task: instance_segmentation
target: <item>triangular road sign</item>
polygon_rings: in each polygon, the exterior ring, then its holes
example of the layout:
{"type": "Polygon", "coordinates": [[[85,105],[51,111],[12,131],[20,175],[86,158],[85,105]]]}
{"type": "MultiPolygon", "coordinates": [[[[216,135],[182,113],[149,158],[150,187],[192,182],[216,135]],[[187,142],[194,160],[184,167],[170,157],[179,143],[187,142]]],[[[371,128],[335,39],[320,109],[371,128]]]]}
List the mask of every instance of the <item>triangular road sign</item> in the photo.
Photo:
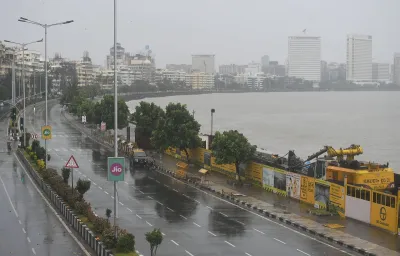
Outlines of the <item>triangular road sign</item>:
{"type": "Polygon", "coordinates": [[[71,156],[65,166],[65,167],[70,168],[79,168],[79,167],[73,155],[71,155],[71,156]]]}

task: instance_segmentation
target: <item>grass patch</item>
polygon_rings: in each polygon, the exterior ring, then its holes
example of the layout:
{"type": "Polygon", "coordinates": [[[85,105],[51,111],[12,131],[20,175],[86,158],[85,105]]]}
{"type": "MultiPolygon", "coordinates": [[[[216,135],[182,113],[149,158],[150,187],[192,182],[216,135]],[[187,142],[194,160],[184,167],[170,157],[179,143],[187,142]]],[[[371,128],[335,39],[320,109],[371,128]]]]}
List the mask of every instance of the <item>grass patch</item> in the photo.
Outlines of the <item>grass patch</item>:
{"type": "Polygon", "coordinates": [[[78,215],[78,218],[91,230],[93,230],[94,226],[93,223],[89,222],[88,218],[82,215],[78,215]]]}
{"type": "Polygon", "coordinates": [[[114,256],[137,256],[139,255],[135,252],[123,253],[116,253],[116,252],[115,248],[114,250],[112,250],[114,256]]]}

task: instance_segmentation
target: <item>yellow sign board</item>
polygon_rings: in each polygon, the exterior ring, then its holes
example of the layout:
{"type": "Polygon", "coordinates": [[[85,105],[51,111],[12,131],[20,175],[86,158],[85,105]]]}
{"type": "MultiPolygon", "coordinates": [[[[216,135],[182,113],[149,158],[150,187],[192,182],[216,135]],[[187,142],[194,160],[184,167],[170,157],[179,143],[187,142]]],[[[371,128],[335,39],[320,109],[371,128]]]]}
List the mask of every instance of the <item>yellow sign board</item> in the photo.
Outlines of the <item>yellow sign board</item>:
{"type": "Polygon", "coordinates": [[[311,177],[303,176],[301,176],[300,195],[300,200],[307,203],[314,205],[315,201],[315,179],[311,177]]]}
{"type": "Polygon", "coordinates": [[[339,215],[343,217],[345,216],[345,190],[344,186],[339,185],[334,183],[331,183],[330,188],[330,194],[329,199],[331,203],[336,209],[339,215]]]}
{"type": "Polygon", "coordinates": [[[385,189],[390,183],[394,182],[394,173],[392,172],[367,172],[369,173],[365,173],[357,174],[354,181],[355,184],[363,184],[369,186],[369,188],[374,190],[385,189]]]}
{"type": "Polygon", "coordinates": [[[372,202],[371,203],[371,225],[373,225],[389,231],[393,233],[397,233],[397,212],[396,208],[392,208],[391,206],[388,206],[372,202]]]}
{"type": "Polygon", "coordinates": [[[52,138],[52,127],[50,126],[42,126],[41,129],[41,134],[42,139],[47,140],[53,139],[52,138]]]}

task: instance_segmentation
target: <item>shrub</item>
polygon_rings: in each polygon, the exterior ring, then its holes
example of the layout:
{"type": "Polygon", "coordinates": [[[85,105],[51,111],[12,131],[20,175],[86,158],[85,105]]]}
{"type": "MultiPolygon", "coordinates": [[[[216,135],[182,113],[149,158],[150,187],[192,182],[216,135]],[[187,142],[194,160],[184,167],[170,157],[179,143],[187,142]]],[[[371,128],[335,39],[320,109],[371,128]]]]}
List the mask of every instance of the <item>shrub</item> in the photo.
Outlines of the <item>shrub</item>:
{"type": "Polygon", "coordinates": [[[41,147],[36,148],[36,151],[35,151],[38,158],[44,160],[45,160],[46,152],[45,148],[41,147]]]}
{"type": "Polygon", "coordinates": [[[33,147],[29,146],[26,148],[26,152],[30,153],[31,151],[32,153],[32,148],[33,147]]]}
{"type": "Polygon", "coordinates": [[[87,209],[91,208],[91,207],[90,203],[88,203],[84,200],[76,202],[75,206],[75,210],[77,214],[84,215],[86,218],[87,216],[87,209]]]}
{"type": "Polygon", "coordinates": [[[79,198],[83,199],[83,195],[90,189],[91,183],[90,181],[86,180],[84,180],[78,179],[76,187],[76,190],[80,193],[81,197],[79,198]]]}
{"type": "Polygon", "coordinates": [[[33,140],[31,148],[31,151],[36,152],[37,148],[41,147],[40,146],[40,141],[36,140],[33,140]]]}
{"type": "Polygon", "coordinates": [[[71,169],[69,168],[64,167],[60,170],[62,171],[62,175],[64,182],[68,184],[69,176],[70,178],[71,169]]]}
{"type": "Polygon", "coordinates": [[[104,230],[102,234],[102,239],[103,243],[106,247],[107,249],[111,249],[116,247],[116,242],[115,238],[114,229],[112,228],[108,228],[104,230]]]}
{"type": "Polygon", "coordinates": [[[135,251],[135,237],[130,233],[124,233],[126,234],[121,234],[118,236],[116,248],[117,252],[125,253],[135,251]]]}
{"type": "Polygon", "coordinates": [[[108,220],[100,217],[95,217],[93,224],[93,231],[97,234],[102,234],[105,229],[110,228],[110,226],[108,220]]]}
{"type": "Polygon", "coordinates": [[[45,163],[42,159],[38,159],[37,162],[36,162],[39,169],[39,170],[43,171],[41,170],[44,170],[45,166],[45,163]]]}
{"type": "Polygon", "coordinates": [[[37,157],[38,156],[34,155],[34,159],[32,159],[36,162],[37,161],[37,157]]]}

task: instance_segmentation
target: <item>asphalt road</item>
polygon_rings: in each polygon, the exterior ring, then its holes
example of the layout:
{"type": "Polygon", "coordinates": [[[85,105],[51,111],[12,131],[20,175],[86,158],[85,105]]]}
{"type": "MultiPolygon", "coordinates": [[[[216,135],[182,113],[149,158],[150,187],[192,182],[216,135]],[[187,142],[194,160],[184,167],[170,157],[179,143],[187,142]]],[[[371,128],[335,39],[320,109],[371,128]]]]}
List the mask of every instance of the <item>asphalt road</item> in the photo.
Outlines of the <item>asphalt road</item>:
{"type": "Polygon", "coordinates": [[[38,191],[13,153],[7,153],[6,140],[7,118],[0,118],[0,200],[1,204],[0,209],[0,256],[7,256],[11,255],[20,256],[37,255],[54,256],[87,255],[74,240],[68,232],[38,191]]]}
{"type": "MultiPolygon", "coordinates": [[[[257,214],[229,203],[169,177],[139,168],[131,168],[127,160],[127,167],[125,171],[125,181],[118,184],[119,203],[118,224],[133,233],[136,237],[136,247],[144,255],[149,255],[149,246],[144,237],[145,232],[150,231],[154,228],[160,228],[164,235],[164,240],[159,250],[159,254],[173,256],[180,255],[199,256],[214,255],[229,256],[284,255],[356,255],[342,248],[321,241],[257,214]]],[[[53,138],[47,145],[52,158],[48,166],[60,169],[73,154],[80,167],[74,171],[74,183],[78,178],[91,180],[92,184],[91,189],[85,194],[85,198],[91,203],[98,215],[104,216],[107,208],[113,209],[113,183],[107,181],[107,157],[113,155],[104,148],[91,140],[70,126],[62,115],[60,106],[49,104],[49,123],[53,129],[53,138]]],[[[35,115],[31,112],[27,115],[35,118],[26,125],[28,129],[40,134],[40,127],[44,122],[43,107],[37,107],[35,115]]]]}

